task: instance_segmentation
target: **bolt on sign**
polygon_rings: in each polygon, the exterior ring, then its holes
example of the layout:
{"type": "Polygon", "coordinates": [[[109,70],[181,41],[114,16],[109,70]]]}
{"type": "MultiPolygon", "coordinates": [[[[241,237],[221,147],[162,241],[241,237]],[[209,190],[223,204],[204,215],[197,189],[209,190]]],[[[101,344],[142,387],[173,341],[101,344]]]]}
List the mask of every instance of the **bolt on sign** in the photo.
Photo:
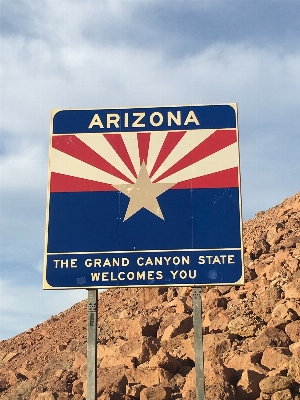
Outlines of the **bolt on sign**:
{"type": "Polygon", "coordinates": [[[45,254],[44,289],[93,288],[147,286],[239,285],[243,283],[242,235],[237,112],[236,104],[196,105],[85,110],[81,109],[52,110],[45,254]]]}

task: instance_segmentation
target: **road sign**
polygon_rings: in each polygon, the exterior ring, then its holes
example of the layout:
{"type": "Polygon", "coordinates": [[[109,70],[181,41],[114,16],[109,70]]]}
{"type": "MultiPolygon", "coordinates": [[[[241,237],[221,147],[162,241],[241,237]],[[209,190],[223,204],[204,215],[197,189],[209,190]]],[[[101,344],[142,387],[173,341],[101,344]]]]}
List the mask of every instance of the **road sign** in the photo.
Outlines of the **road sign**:
{"type": "Polygon", "coordinates": [[[81,110],[53,110],[52,115],[51,142],[50,149],[44,284],[44,289],[79,288],[100,288],[122,286],[188,286],[234,284],[243,284],[242,238],[237,117],[237,108],[235,104],[207,105],[81,110]]]}

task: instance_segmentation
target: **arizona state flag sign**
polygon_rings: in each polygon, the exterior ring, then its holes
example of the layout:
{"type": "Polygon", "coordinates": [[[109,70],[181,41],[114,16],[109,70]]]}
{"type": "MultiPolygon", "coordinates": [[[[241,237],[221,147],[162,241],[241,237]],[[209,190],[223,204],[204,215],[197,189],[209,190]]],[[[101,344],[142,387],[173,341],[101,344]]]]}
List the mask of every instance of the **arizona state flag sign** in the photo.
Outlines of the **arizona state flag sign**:
{"type": "Polygon", "coordinates": [[[54,110],[52,114],[45,254],[44,289],[81,288],[100,288],[122,286],[185,286],[243,284],[243,274],[241,212],[237,110],[236,104],[81,110],[54,110]]]}

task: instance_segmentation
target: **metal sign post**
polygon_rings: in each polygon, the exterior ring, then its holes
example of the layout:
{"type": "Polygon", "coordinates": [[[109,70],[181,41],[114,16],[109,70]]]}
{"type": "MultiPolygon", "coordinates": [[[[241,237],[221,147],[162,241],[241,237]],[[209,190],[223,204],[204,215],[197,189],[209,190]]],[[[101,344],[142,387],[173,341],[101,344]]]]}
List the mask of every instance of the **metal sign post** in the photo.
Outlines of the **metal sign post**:
{"type": "Polygon", "coordinates": [[[98,301],[98,289],[88,289],[88,298],[87,309],[88,313],[87,328],[87,395],[86,400],[96,400],[97,392],[97,341],[98,301]]]}
{"type": "Polygon", "coordinates": [[[201,288],[197,287],[192,289],[193,307],[194,334],[195,363],[196,375],[196,400],[205,400],[204,378],[203,347],[202,322],[202,307],[201,292],[201,288]]]}

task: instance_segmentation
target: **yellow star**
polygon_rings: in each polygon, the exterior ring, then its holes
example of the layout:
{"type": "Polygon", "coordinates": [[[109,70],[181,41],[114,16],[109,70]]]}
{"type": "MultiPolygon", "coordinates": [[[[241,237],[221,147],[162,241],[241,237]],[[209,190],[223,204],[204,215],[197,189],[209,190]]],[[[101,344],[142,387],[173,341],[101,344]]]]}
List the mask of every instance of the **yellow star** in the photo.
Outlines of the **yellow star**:
{"type": "Polygon", "coordinates": [[[124,219],[124,221],[131,217],[141,209],[144,208],[154,214],[158,217],[164,220],[164,218],[157,199],[158,196],[166,191],[175,184],[173,183],[152,183],[149,177],[146,167],[145,163],[143,162],[140,169],[136,182],[133,184],[126,184],[114,185],[112,186],[130,198],[128,206],[124,219]]]}

